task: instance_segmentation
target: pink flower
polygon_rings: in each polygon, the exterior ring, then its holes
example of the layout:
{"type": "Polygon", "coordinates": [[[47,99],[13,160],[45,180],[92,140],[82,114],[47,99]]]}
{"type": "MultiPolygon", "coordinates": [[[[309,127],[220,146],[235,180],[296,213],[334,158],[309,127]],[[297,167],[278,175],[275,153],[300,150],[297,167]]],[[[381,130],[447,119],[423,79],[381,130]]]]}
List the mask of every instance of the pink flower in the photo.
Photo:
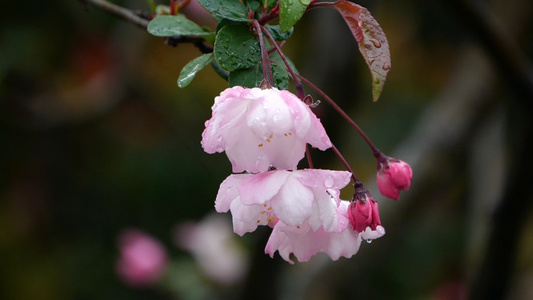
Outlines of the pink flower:
{"type": "Polygon", "coordinates": [[[349,183],[351,174],[349,172],[312,169],[291,171],[278,170],[255,174],[232,174],[221,185],[216,199],[215,206],[217,212],[226,212],[231,209],[233,221],[234,232],[240,235],[253,231],[260,225],[269,225],[273,228],[279,221],[289,226],[301,226],[305,224],[315,231],[321,227],[327,232],[338,232],[338,219],[336,208],[340,202],[339,198],[340,190],[349,183]]]}
{"type": "Polygon", "coordinates": [[[272,257],[277,250],[281,257],[292,264],[293,262],[290,258],[291,252],[301,262],[309,261],[311,257],[320,252],[326,253],[332,260],[337,260],[342,256],[348,258],[357,253],[363,239],[369,241],[380,237],[385,234],[384,228],[379,226],[374,230],[367,229],[361,233],[353,230],[348,219],[348,201],[341,201],[337,207],[335,213],[338,219],[336,231],[328,232],[321,227],[314,231],[307,222],[301,226],[290,226],[280,221],[275,225],[272,233],[266,245],[265,252],[272,257]]]}
{"type": "Polygon", "coordinates": [[[361,232],[365,231],[368,226],[372,230],[376,230],[377,226],[381,225],[378,208],[377,202],[371,197],[367,196],[365,200],[357,200],[350,203],[348,210],[349,218],[352,226],[357,232],[361,232]]]}
{"type": "Polygon", "coordinates": [[[272,166],[278,169],[294,170],[304,155],[306,142],[322,150],[331,147],[331,143],[322,125],[311,109],[293,94],[285,90],[252,88],[251,89],[235,86],[224,91],[216,98],[212,110],[212,118],[205,123],[206,127],[202,135],[202,146],[207,153],[225,152],[232,164],[233,173],[246,171],[252,173],[265,172],[272,166]]]}
{"type": "Polygon", "coordinates": [[[410,166],[406,163],[402,161],[394,159],[389,158],[383,163],[381,163],[377,174],[377,184],[381,194],[392,199],[397,200],[399,199],[399,195],[401,190],[409,190],[412,177],[412,170],[410,166]]]}
{"type": "Polygon", "coordinates": [[[227,286],[240,282],[246,275],[248,268],[248,258],[242,246],[235,240],[236,238],[232,231],[230,220],[224,216],[213,213],[200,222],[196,223],[188,222],[180,224],[177,229],[176,236],[178,245],[191,253],[201,268],[209,278],[218,283],[227,286]]]}
{"type": "Polygon", "coordinates": [[[120,256],[116,266],[116,270],[119,277],[126,283],[132,286],[149,286],[154,284],[160,280],[164,274],[167,264],[168,259],[166,251],[162,244],[150,236],[138,230],[130,229],[122,233],[119,238],[120,256]]]}

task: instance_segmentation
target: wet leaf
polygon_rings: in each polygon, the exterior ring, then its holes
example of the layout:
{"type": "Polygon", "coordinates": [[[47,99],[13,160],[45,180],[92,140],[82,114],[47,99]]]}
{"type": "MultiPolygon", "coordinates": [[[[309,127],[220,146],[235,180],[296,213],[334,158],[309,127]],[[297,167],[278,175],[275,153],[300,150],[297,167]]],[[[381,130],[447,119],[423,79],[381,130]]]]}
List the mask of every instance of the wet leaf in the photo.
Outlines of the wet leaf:
{"type": "MultiPolygon", "coordinates": [[[[285,63],[278,52],[276,51],[270,55],[270,60],[274,63],[281,67],[286,68],[285,63]]],[[[288,57],[285,57],[286,60],[290,67],[293,71],[295,74],[299,74],[299,73],[294,64],[288,57]]]]}
{"type": "Polygon", "coordinates": [[[285,32],[289,30],[303,15],[310,2],[306,0],[279,0],[280,10],[280,27],[282,32],[285,32]]]}
{"type": "Polygon", "coordinates": [[[283,41],[288,39],[292,34],[294,30],[293,31],[293,27],[291,27],[288,31],[284,32],[282,32],[279,25],[265,25],[265,27],[276,41],[283,41]]]}
{"type": "Polygon", "coordinates": [[[201,5],[215,16],[222,18],[238,21],[244,21],[248,20],[248,12],[245,6],[238,0],[197,0],[201,5]]]}
{"type": "Polygon", "coordinates": [[[248,68],[258,63],[261,57],[260,46],[256,35],[251,31],[249,27],[240,25],[226,25],[218,33],[215,41],[214,48],[215,59],[222,68],[229,71],[233,71],[239,69],[248,68]]]}
{"type": "Polygon", "coordinates": [[[183,15],[180,14],[176,16],[168,15],[162,15],[157,17],[150,21],[147,28],[148,32],[155,36],[165,37],[186,36],[204,37],[207,36],[212,35],[215,33],[206,30],[187,18],[183,15]]]}
{"type": "Polygon", "coordinates": [[[369,68],[372,76],[373,96],[373,100],[377,101],[383,89],[386,79],[387,74],[391,67],[391,60],[388,41],[383,31],[380,26],[367,9],[356,4],[344,0],[340,0],[334,3],[334,7],[338,10],[348,25],[354,37],[359,45],[359,49],[369,68]]]}
{"type": "Polygon", "coordinates": [[[184,88],[192,81],[197,73],[213,60],[213,52],[208,54],[204,54],[194,59],[184,66],[180,73],[177,83],[180,88],[184,88]]]}
{"type": "MultiPolygon", "coordinates": [[[[262,63],[258,63],[258,64],[252,67],[244,69],[237,70],[230,73],[229,78],[229,86],[241,86],[249,88],[258,87],[263,80],[263,74],[262,63]]],[[[274,86],[279,89],[287,89],[289,81],[288,80],[288,75],[285,69],[275,64],[271,64],[271,68],[274,81],[274,86]]]]}

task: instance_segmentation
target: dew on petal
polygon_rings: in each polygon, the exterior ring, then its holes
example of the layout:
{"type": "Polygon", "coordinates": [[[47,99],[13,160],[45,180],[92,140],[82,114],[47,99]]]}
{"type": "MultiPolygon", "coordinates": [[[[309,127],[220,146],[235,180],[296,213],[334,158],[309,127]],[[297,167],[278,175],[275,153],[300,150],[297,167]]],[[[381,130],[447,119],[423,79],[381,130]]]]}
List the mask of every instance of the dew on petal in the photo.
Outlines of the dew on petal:
{"type": "Polygon", "coordinates": [[[326,188],[330,188],[333,187],[334,183],[334,180],[332,176],[328,176],[325,181],[324,184],[326,188]]]}

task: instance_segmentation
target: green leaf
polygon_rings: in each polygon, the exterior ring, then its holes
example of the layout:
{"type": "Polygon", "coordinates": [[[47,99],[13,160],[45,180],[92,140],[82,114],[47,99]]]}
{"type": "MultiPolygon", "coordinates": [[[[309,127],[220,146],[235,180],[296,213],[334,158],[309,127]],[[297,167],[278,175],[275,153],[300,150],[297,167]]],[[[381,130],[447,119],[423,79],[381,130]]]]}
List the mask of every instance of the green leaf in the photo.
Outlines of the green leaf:
{"type": "Polygon", "coordinates": [[[212,60],[211,62],[211,66],[216,73],[223,79],[227,81],[229,80],[229,72],[226,70],[222,69],[219,65],[216,60],[212,60]]]}
{"type": "Polygon", "coordinates": [[[197,73],[213,60],[213,53],[204,54],[194,59],[184,66],[180,73],[177,83],[180,88],[184,88],[193,80],[197,73]]]}
{"type": "MultiPolygon", "coordinates": [[[[278,52],[276,51],[270,55],[270,59],[271,61],[279,66],[283,66],[285,69],[285,63],[278,52]]],[[[299,73],[294,64],[286,55],[285,58],[290,67],[293,71],[295,74],[299,74],[299,73]]]]}
{"type": "MultiPolygon", "coordinates": [[[[249,68],[243,69],[238,70],[230,72],[229,79],[229,87],[237,86],[241,86],[249,88],[258,87],[263,80],[263,76],[262,63],[258,63],[258,64],[249,68]]],[[[273,63],[271,66],[274,82],[274,86],[279,89],[287,89],[289,82],[289,78],[287,73],[285,69],[273,63]]]]}
{"type": "Polygon", "coordinates": [[[232,20],[239,21],[244,21],[248,20],[248,12],[245,6],[238,0],[197,0],[201,5],[215,16],[232,20]]]}
{"type": "Polygon", "coordinates": [[[258,63],[261,57],[261,52],[259,43],[257,37],[247,26],[237,25],[226,25],[218,33],[215,41],[214,48],[215,59],[222,68],[231,71],[250,67],[258,63]]]}
{"type": "Polygon", "coordinates": [[[309,0],[279,0],[280,10],[280,23],[281,31],[284,32],[288,31],[303,15],[310,2],[309,0]]]}
{"type": "Polygon", "coordinates": [[[267,3],[267,7],[268,7],[276,3],[278,0],[268,0],[267,3]]]}
{"type": "Polygon", "coordinates": [[[338,10],[348,25],[354,37],[358,43],[360,51],[371,72],[373,89],[373,102],[379,99],[385,83],[387,74],[391,67],[391,59],[388,41],[383,31],[380,26],[367,9],[353,3],[344,0],[340,0],[334,3],[334,7],[338,10]]]}
{"type": "Polygon", "coordinates": [[[262,7],[262,3],[256,0],[249,0],[251,1],[246,1],[246,8],[247,6],[250,10],[254,11],[262,7]]]}
{"type": "Polygon", "coordinates": [[[283,41],[288,39],[292,34],[294,30],[293,29],[295,28],[291,27],[288,31],[284,32],[282,32],[279,25],[265,25],[265,27],[276,41],[283,41]]]}
{"type": "Polygon", "coordinates": [[[288,88],[289,82],[289,77],[287,71],[283,68],[278,65],[272,63],[271,67],[273,75],[274,86],[281,90],[286,89],[288,88]]]}
{"type": "Polygon", "coordinates": [[[162,15],[155,18],[149,22],[148,27],[148,32],[155,36],[165,37],[184,36],[196,36],[194,37],[213,35],[213,32],[207,31],[195,23],[188,19],[183,15],[180,14],[176,16],[168,15],[162,15]]]}
{"type": "Polygon", "coordinates": [[[236,86],[240,86],[248,88],[258,87],[263,79],[262,73],[262,69],[259,63],[249,68],[237,70],[230,72],[229,77],[229,83],[228,81],[230,87],[236,86]]]}
{"type": "Polygon", "coordinates": [[[217,34],[224,26],[229,25],[246,25],[247,23],[248,22],[241,21],[237,21],[226,19],[222,19],[218,22],[216,30],[217,34]]]}

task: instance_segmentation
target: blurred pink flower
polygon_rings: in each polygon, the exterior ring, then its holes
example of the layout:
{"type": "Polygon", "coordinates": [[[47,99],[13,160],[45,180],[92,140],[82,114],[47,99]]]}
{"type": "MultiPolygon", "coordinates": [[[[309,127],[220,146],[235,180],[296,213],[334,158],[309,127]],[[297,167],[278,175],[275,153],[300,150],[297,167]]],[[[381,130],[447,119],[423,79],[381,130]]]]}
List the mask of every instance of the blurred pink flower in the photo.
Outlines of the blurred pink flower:
{"type": "Polygon", "coordinates": [[[230,220],[224,216],[216,214],[212,214],[197,223],[189,222],[180,224],[176,232],[177,244],[186,250],[190,251],[203,271],[214,281],[220,284],[227,285],[232,285],[242,280],[246,274],[248,267],[248,255],[236,241],[232,231],[230,220]]]}
{"type": "Polygon", "coordinates": [[[377,175],[377,184],[381,194],[392,199],[397,200],[399,199],[399,195],[401,190],[409,190],[412,177],[412,170],[410,166],[406,163],[400,160],[388,158],[385,163],[381,163],[377,175]]]}
{"type": "Polygon", "coordinates": [[[152,237],[141,231],[133,229],[129,229],[121,233],[119,237],[119,242],[120,256],[117,262],[116,269],[117,273],[121,280],[130,285],[139,287],[146,286],[150,286],[158,282],[164,275],[168,260],[167,254],[163,245],[152,237]]]}
{"type": "Polygon", "coordinates": [[[322,227],[327,232],[339,232],[336,208],[340,202],[339,195],[341,189],[349,183],[351,174],[345,171],[337,171],[313,169],[291,171],[277,170],[256,174],[232,174],[221,185],[216,199],[215,206],[217,212],[226,212],[231,209],[234,232],[240,235],[253,231],[260,225],[269,225],[273,227],[278,221],[289,226],[301,226],[305,224],[315,231],[322,227]]]}
{"type": "Polygon", "coordinates": [[[293,94],[285,90],[252,88],[252,89],[235,86],[224,91],[216,98],[212,110],[212,118],[205,123],[206,127],[202,135],[202,146],[207,153],[225,152],[232,164],[233,172],[237,173],[245,171],[252,173],[266,172],[271,166],[278,169],[294,170],[304,155],[306,143],[323,150],[331,147],[331,143],[322,125],[311,109],[293,94]]]}
{"type": "MultiPolygon", "coordinates": [[[[338,221],[336,230],[331,232],[325,231],[323,227],[313,230],[307,222],[300,226],[290,226],[280,221],[275,226],[264,251],[272,257],[277,250],[281,257],[292,264],[293,262],[290,258],[291,252],[301,262],[309,261],[311,257],[320,252],[325,252],[332,260],[337,260],[342,256],[348,258],[357,253],[363,239],[369,241],[380,237],[385,234],[384,228],[379,226],[374,230],[367,229],[361,233],[353,230],[348,219],[348,207],[351,202],[345,201],[341,201],[337,207],[335,213],[338,221]]],[[[332,203],[335,200],[331,199],[332,203]]]]}

